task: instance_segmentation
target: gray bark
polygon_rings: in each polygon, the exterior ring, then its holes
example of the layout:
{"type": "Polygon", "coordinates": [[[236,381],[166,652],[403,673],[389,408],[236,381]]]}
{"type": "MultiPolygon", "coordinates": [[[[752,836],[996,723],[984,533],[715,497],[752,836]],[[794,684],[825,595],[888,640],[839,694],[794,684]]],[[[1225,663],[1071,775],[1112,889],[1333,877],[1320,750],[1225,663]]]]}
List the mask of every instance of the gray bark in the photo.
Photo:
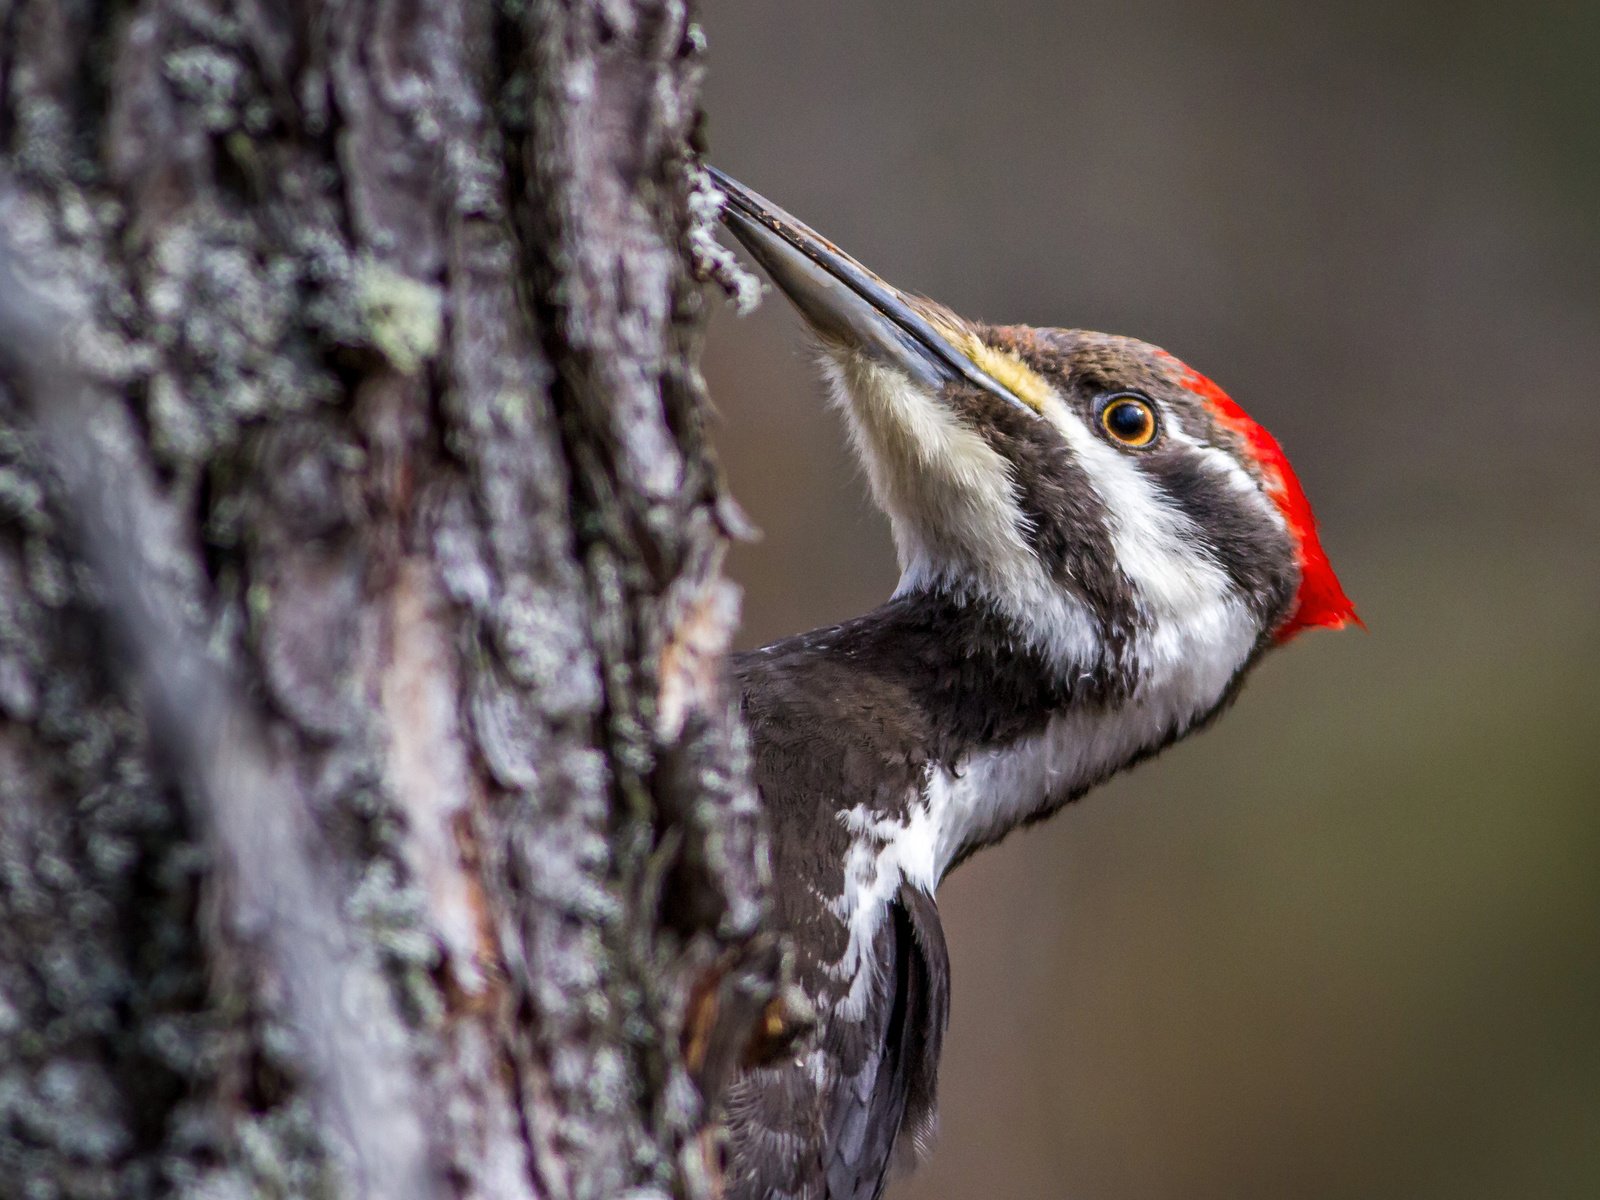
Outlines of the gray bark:
{"type": "Polygon", "coordinates": [[[710,206],[691,163],[701,40],[679,0],[285,0],[0,0],[0,1195],[32,1198],[169,1196],[578,1197],[715,1194],[718,1135],[710,1110],[778,976],[778,951],[763,935],[765,852],[720,666],[737,605],[719,560],[738,522],[705,440],[698,356],[710,206]]]}

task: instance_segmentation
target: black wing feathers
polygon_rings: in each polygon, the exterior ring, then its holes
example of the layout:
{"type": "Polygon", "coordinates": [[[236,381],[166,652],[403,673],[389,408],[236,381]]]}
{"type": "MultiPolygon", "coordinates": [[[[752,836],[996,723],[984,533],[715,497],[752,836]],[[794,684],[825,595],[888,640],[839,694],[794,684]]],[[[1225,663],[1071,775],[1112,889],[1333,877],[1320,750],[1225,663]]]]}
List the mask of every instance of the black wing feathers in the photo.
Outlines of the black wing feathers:
{"type": "Polygon", "coordinates": [[[894,1160],[914,1158],[925,1144],[934,1122],[938,1057],[948,1013],[948,958],[933,898],[911,885],[903,885],[896,901],[891,904],[879,937],[881,994],[876,1019],[883,1032],[877,1050],[854,1078],[841,1079],[827,1131],[831,1145],[826,1157],[826,1200],[879,1200],[894,1160]]]}
{"type": "Polygon", "coordinates": [[[950,974],[947,949],[934,898],[916,887],[904,885],[900,895],[914,950],[901,956],[914,962],[917,969],[909,973],[918,981],[914,994],[909,995],[904,1026],[907,1048],[905,1056],[908,1063],[906,1101],[899,1147],[908,1164],[923,1157],[929,1149],[937,1121],[937,1071],[948,1017],[950,974]]]}

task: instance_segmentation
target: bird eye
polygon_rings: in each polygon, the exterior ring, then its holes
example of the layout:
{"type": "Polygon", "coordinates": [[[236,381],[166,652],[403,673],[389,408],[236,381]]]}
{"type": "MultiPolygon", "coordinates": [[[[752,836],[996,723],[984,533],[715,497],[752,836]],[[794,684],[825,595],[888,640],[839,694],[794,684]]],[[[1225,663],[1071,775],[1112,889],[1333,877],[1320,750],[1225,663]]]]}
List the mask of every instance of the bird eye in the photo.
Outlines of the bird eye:
{"type": "Polygon", "coordinates": [[[1115,443],[1132,448],[1146,448],[1154,442],[1158,428],[1155,412],[1149,401],[1138,395],[1124,394],[1110,397],[1100,412],[1100,426],[1115,443]]]}

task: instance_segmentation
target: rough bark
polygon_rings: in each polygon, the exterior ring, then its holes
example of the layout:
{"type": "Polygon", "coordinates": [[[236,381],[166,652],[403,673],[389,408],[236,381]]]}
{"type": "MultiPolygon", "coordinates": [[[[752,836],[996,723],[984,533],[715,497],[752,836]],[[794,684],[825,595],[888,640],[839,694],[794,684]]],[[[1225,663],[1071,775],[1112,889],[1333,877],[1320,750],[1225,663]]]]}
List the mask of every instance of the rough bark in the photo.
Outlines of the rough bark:
{"type": "Polygon", "coordinates": [[[765,866],[739,731],[718,680],[737,601],[718,564],[736,520],[705,440],[696,360],[704,300],[692,276],[710,207],[691,163],[701,40],[679,0],[286,0],[0,0],[0,1130],[0,1195],[33,1198],[170,1196],[590,1197],[713,1194],[717,1145],[707,1106],[773,986],[778,954],[759,934],[765,866]]]}

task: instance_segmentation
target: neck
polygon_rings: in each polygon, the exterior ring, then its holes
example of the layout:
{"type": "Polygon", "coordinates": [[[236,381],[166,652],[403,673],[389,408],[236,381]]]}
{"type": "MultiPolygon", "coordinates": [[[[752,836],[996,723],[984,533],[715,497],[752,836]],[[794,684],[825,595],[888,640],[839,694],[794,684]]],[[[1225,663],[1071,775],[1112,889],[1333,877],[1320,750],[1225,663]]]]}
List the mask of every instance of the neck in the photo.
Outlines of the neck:
{"type": "MultiPolygon", "coordinates": [[[[1137,657],[1102,652],[1095,644],[1075,662],[1043,657],[1008,617],[985,602],[912,589],[856,621],[792,638],[739,658],[751,720],[805,727],[820,752],[813,760],[785,759],[784,770],[806,777],[787,794],[831,799],[855,842],[897,847],[899,873],[930,892],[947,871],[974,851],[1056,810],[1120,769],[1163,748],[1223,704],[1253,649],[1253,638],[1243,637],[1207,656],[1137,657]]],[[[759,727],[757,743],[773,742],[771,727],[759,727]]],[[[769,800],[779,780],[762,778],[769,800]]]]}

